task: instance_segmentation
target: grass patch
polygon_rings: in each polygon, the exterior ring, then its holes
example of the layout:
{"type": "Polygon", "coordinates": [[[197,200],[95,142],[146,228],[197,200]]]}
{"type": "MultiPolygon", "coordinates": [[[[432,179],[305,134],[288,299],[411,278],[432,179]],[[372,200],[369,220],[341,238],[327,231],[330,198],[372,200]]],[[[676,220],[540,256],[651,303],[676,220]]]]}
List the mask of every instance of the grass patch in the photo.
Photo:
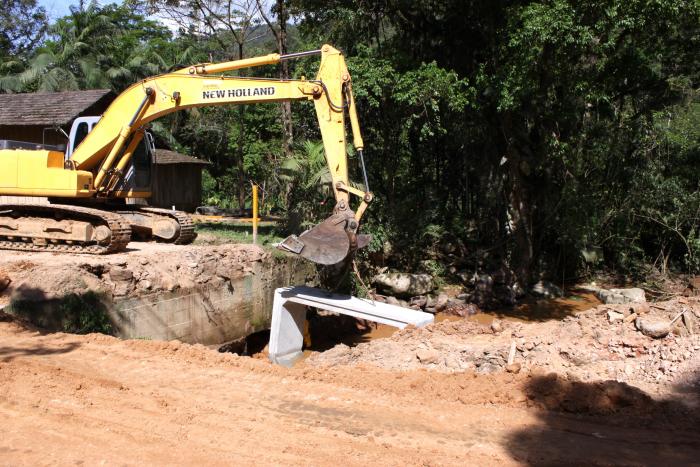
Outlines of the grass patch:
{"type": "MultiPolygon", "coordinates": [[[[197,244],[252,243],[253,239],[252,232],[252,227],[251,223],[243,224],[205,223],[197,223],[196,230],[199,236],[195,242],[197,244]]],[[[264,246],[280,242],[284,239],[277,231],[275,226],[266,225],[258,227],[258,244],[264,246]]]]}

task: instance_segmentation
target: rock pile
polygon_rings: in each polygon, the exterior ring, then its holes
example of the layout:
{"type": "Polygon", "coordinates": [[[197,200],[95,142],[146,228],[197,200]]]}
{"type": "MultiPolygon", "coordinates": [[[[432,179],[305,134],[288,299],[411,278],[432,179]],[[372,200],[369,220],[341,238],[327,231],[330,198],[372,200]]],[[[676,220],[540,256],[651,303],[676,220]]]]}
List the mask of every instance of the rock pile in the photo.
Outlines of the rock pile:
{"type": "Polygon", "coordinates": [[[477,305],[466,301],[466,296],[449,297],[446,293],[441,293],[436,296],[424,295],[414,296],[407,300],[399,299],[393,296],[388,296],[377,294],[373,294],[373,299],[379,302],[395,305],[422,311],[433,314],[440,313],[451,315],[464,317],[476,314],[481,311],[477,305]]]}
{"type": "Polygon", "coordinates": [[[480,373],[529,371],[536,369],[564,374],[568,379],[585,381],[600,380],[615,380],[636,385],[653,392],[659,384],[674,384],[700,374],[700,337],[696,323],[700,316],[700,298],[680,298],[667,302],[654,304],[638,303],[603,305],[562,319],[542,322],[522,322],[495,320],[488,326],[469,320],[445,321],[419,329],[407,329],[394,333],[390,338],[374,340],[354,347],[338,346],[326,352],[314,355],[306,363],[310,365],[353,365],[365,363],[396,370],[423,368],[444,372],[474,371],[480,373]]]}
{"type": "Polygon", "coordinates": [[[255,264],[263,261],[269,254],[262,249],[251,245],[238,245],[234,248],[222,246],[210,248],[192,248],[164,258],[160,256],[144,256],[120,258],[103,265],[101,277],[107,287],[111,290],[114,297],[124,297],[152,292],[166,291],[171,292],[180,288],[185,289],[206,285],[219,287],[229,280],[251,273],[255,264]]]}

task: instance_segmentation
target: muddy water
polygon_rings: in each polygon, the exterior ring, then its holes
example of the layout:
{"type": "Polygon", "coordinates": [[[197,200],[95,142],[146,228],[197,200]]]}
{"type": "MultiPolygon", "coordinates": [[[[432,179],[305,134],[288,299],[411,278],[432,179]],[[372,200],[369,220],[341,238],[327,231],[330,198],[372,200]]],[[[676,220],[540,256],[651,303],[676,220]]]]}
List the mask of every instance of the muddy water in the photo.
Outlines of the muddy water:
{"type": "Polygon", "coordinates": [[[560,298],[550,299],[528,299],[513,307],[509,307],[491,311],[486,311],[470,317],[469,319],[485,324],[490,324],[495,318],[507,320],[524,322],[558,320],[571,316],[602,304],[593,293],[579,290],[572,290],[568,296],[560,298]]]}
{"type": "MultiPolygon", "coordinates": [[[[574,289],[565,297],[553,299],[528,299],[515,306],[482,312],[465,318],[438,312],[435,316],[436,322],[466,319],[486,325],[490,325],[494,319],[517,322],[525,322],[559,320],[602,304],[593,293],[574,289]]],[[[351,347],[361,343],[392,336],[398,329],[394,327],[380,324],[372,323],[364,327],[358,327],[354,320],[336,316],[312,317],[310,329],[312,345],[304,350],[302,361],[315,352],[322,352],[342,343],[351,347]]],[[[269,330],[248,336],[241,344],[245,346],[238,350],[226,350],[266,359],[266,345],[269,339],[269,330]]]]}
{"type": "MultiPolygon", "coordinates": [[[[481,312],[466,318],[442,313],[435,314],[436,322],[466,319],[486,325],[490,325],[495,319],[517,322],[559,320],[597,306],[601,303],[593,293],[574,289],[565,297],[553,299],[527,299],[516,306],[481,312]]],[[[398,329],[387,325],[373,324],[367,330],[357,334],[342,336],[341,342],[350,346],[377,339],[389,337],[398,329]]],[[[326,342],[317,349],[315,343],[308,352],[325,350],[326,342]]],[[[317,338],[323,340],[321,336],[312,335],[312,343],[317,338]]]]}

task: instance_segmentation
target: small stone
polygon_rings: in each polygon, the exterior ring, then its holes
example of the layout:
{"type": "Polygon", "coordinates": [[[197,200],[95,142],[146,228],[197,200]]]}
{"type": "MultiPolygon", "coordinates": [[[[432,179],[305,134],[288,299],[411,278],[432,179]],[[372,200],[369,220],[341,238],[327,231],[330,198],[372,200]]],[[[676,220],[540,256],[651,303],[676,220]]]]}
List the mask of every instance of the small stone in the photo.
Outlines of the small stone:
{"type": "Polygon", "coordinates": [[[386,299],[386,303],[391,304],[389,305],[401,306],[401,303],[396,297],[392,296],[387,296],[386,299]]]}
{"type": "Polygon", "coordinates": [[[426,306],[427,302],[427,297],[425,296],[418,296],[411,298],[410,303],[412,306],[414,305],[418,307],[418,308],[422,308],[426,306]]]}
{"type": "Polygon", "coordinates": [[[422,348],[417,350],[416,356],[421,363],[426,364],[437,363],[439,356],[439,352],[434,349],[422,348]]]}
{"type": "Polygon", "coordinates": [[[122,269],[114,268],[109,271],[109,275],[110,279],[114,282],[128,282],[132,280],[134,275],[132,271],[127,269],[122,269]]]}
{"type": "Polygon", "coordinates": [[[489,362],[486,362],[479,366],[477,370],[477,373],[484,374],[489,374],[494,373],[500,370],[502,368],[497,365],[489,362]]]}
{"type": "Polygon", "coordinates": [[[503,326],[501,322],[498,320],[493,320],[490,326],[492,331],[495,333],[499,333],[503,330],[503,326]]]}
{"type": "Polygon", "coordinates": [[[150,262],[149,261],[147,258],[143,257],[142,256],[139,260],[139,262],[140,264],[145,266],[146,265],[150,262]]]}
{"type": "Polygon", "coordinates": [[[460,360],[459,363],[459,368],[462,370],[473,370],[476,366],[473,361],[466,361],[460,360]]]}
{"type": "Polygon", "coordinates": [[[143,290],[150,290],[152,287],[152,283],[148,280],[143,280],[138,283],[139,287],[143,290]]]}
{"type": "Polygon", "coordinates": [[[1,270],[0,271],[0,292],[4,291],[9,285],[11,282],[11,280],[8,274],[1,270]]]}
{"type": "Polygon", "coordinates": [[[610,323],[614,323],[619,322],[624,320],[624,314],[616,311],[610,310],[607,313],[607,318],[610,323]]]}
{"type": "Polygon", "coordinates": [[[435,307],[438,312],[444,310],[448,303],[449,299],[448,295],[444,293],[440,293],[437,298],[435,303],[435,307]]]}
{"type": "Polygon", "coordinates": [[[423,295],[428,293],[433,290],[435,286],[432,276],[425,274],[414,274],[395,272],[397,273],[383,273],[379,274],[373,278],[373,283],[386,292],[396,295],[409,296],[423,295]]]}
{"type": "Polygon", "coordinates": [[[636,328],[646,336],[658,339],[658,338],[662,338],[668,335],[670,331],[670,322],[667,320],[655,318],[637,318],[635,322],[636,328]]]}
{"type": "Polygon", "coordinates": [[[649,313],[650,309],[649,305],[645,302],[640,302],[642,303],[634,303],[630,304],[628,311],[629,315],[634,314],[641,315],[649,313]]]}
{"type": "Polygon", "coordinates": [[[526,351],[531,351],[535,346],[533,342],[528,342],[524,344],[524,347],[526,351]]]}
{"type": "Polygon", "coordinates": [[[505,368],[507,372],[516,374],[520,372],[521,368],[521,364],[518,362],[514,362],[514,363],[507,365],[505,368]]]}
{"type": "Polygon", "coordinates": [[[161,284],[162,288],[166,290],[171,292],[177,289],[178,285],[177,283],[172,277],[166,276],[161,279],[161,284]]]}
{"type": "Polygon", "coordinates": [[[460,367],[460,363],[458,358],[457,358],[453,355],[448,355],[445,359],[445,366],[452,369],[456,369],[460,367]]]}
{"type": "Polygon", "coordinates": [[[540,281],[532,287],[531,292],[533,295],[545,298],[550,298],[561,297],[564,295],[562,290],[554,284],[548,281],[540,281]]]}

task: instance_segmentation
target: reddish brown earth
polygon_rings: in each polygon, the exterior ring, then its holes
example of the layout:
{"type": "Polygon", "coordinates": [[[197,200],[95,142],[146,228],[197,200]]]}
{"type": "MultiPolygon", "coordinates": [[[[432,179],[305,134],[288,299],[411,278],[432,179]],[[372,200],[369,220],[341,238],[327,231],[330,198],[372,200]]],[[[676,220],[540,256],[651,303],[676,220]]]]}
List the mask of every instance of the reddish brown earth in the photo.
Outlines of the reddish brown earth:
{"type": "Polygon", "coordinates": [[[225,465],[521,465],[525,464],[624,465],[697,465],[700,459],[700,417],[696,408],[687,405],[681,388],[653,398],[635,387],[615,382],[578,382],[533,368],[513,373],[476,374],[473,370],[445,373],[420,369],[397,371],[363,365],[282,369],[260,360],[234,356],[176,342],[124,341],[101,335],[45,334],[0,314],[0,465],[170,465],[174,464],[225,465]]]}

